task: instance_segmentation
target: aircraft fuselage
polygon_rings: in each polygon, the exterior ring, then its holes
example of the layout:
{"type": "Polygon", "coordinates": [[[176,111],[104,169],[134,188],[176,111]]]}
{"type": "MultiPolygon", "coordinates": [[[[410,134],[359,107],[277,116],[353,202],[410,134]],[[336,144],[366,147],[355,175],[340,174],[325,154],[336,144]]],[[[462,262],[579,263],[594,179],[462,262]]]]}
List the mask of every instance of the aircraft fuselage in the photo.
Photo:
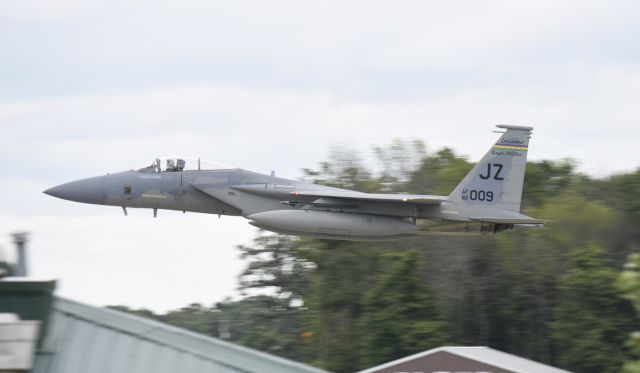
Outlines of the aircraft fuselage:
{"type": "Polygon", "coordinates": [[[149,166],[139,169],[79,180],[48,189],[45,193],[64,199],[80,202],[122,207],[126,215],[128,208],[151,208],[156,216],[158,210],[173,210],[246,217],[255,226],[280,233],[355,240],[387,239],[419,233],[460,234],[479,234],[494,233],[520,225],[540,225],[545,222],[519,213],[530,127],[499,125],[507,131],[453,191],[449,196],[364,193],[261,174],[237,168],[205,167],[214,163],[195,158],[185,157],[158,159],[149,166]]]}

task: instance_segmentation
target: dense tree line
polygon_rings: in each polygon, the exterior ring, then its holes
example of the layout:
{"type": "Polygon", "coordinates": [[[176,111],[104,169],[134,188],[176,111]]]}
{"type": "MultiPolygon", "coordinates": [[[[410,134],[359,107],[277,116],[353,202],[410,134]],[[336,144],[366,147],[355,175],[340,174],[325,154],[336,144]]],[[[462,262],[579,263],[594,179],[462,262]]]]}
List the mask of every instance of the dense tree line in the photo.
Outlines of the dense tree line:
{"type": "MultiPolygon", "coordinates": [[[[640,249],[640,171],[597,179],[578,173],[571,160],[531,162],[527,166],[523,199],[525,213],[552,221],[543,229],[518,229],[488,236],[419,236],[411,239],[380,242],[354,242],[297,238],[262,232],[251,245],[238,247],[248,265],[239,280],[244,299],[222,302],[212,307],[194,305],[159,316],[143,310],[134,311],[163,321],[338,372],[352,372],[440,345],[484,345],[578,372],[617,372],[640,351],[628,338],[639,321],[632,303],[615,282],[629,254],[640,249]]],[[[373,149],[381,166],[376,173],[366,168],[356,153],[341,148],[316,169],[305,169],[306,180],[370,192],[400,192],[447,195],[472,167],[471,163],[446,148],[428,155],[422,142],[397,140],[388,146],[373,149]]]]}

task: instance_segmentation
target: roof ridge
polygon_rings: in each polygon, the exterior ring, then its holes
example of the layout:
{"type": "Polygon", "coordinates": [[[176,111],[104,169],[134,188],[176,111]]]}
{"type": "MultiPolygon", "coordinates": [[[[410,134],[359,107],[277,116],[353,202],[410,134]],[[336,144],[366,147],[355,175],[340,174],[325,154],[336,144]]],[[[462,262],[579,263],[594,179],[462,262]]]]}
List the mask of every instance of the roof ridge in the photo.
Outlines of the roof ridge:
{"type": "Polygon", "coordinates": [[[465,358],[470,359],[499,368],[509,370],[515,373],[525,373],[538,372],[538,370],[522,370],[517,367],[510,366],[502,364],[493,360],[488,360],[483,357],[476,356],[472,354],[465,354],[465,351],[485,351],[494,354],[499,354],[510,359],[517,360],[533,365],[537,368],[543,367],[550,373],[571,373],[571,372],[542,363],[523,357],[512,354],[486,346],[443,346],[420,352],[404,357],[373,367],[362,370],[356,373],[372,373],[382,369],[400,364],[440,352],[445,352],[465,358]]]}
{"type": "MultiPolygon", "coordinates": [[[[112,309],[91,306],[65,298],[55,297],[54,309],[76,318],[85,320],[91,323],[107,327],[181,351],[229,366],[239,367],[238,361],[230,361],[230,355],[241,354],[250,354],[256,361],[251,361],[249,365],[257,367],[266,363],[277,364],[281,368],[288,367],[287,371],[318,373],[328,373],[327,371],[298,362],[240,345],[178,327],[156,320],[148,319],[141,316],[130,314],[112,309]],[[183,338],[183,342],[193,341],[207,342],[198,352],[170,338],[183,338]],[[218,348],[223,355],[214,357],[206,353],[205,349],[213,347],[218,348]]],[[[241,366],[246,371],[261,371],[260,369],[256,370],[241,366]]]]}

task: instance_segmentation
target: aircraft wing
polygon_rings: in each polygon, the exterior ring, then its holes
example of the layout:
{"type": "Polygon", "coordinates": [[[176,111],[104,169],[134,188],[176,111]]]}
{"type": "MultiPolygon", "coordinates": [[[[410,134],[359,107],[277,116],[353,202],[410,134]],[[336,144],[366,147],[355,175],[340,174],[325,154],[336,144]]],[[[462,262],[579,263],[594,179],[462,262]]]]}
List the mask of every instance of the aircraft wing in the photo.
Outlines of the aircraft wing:
{"type": "Polygon", "coordinates": [[[421,195],[399,194],[379,194],[350,191],[316,190],[312,191],[297,191],[288,193],[293,197],[301,197],[307,199],[313,199],[326,198],[375,202],[402,202],[418,204],[423,204],[436,205],[448,201],[446,196],[421,195]]]}
{"type": "Polygon", "coordinates": [[[545,224],[547,221],[543,219],[537,219],[528,217],[516,218],[507,218],[485,217],[471,217],[470,219],[474,221],[486,222],[490,223],[503,224],[545,224]]]}
{"type": "Polygon", "coordinates": [[[237,215],[241,215],[241,207],[233,202],[229,197],[228,193],[224,189],[215,187],[205,183],[206,184],[190,184],[193,188],[217,200],[219,204],[223,204],[225,210],[233,214],[237,215]]]}

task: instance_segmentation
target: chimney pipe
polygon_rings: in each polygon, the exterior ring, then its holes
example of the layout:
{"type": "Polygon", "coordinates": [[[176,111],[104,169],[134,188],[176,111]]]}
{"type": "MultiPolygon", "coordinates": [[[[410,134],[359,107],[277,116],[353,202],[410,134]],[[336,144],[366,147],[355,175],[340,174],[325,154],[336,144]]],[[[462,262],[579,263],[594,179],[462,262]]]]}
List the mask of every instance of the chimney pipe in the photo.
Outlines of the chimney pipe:
{"type": "Polygon", "coordinates": [[[11,275],[18,277],[24,277],[28,276],[27,263],[26,242],[28,241],[28,232],[17,232],[12,234],[13,241],[16,245],[17,253],[17,262],[15,266],[14,273],[11,275]]]}

